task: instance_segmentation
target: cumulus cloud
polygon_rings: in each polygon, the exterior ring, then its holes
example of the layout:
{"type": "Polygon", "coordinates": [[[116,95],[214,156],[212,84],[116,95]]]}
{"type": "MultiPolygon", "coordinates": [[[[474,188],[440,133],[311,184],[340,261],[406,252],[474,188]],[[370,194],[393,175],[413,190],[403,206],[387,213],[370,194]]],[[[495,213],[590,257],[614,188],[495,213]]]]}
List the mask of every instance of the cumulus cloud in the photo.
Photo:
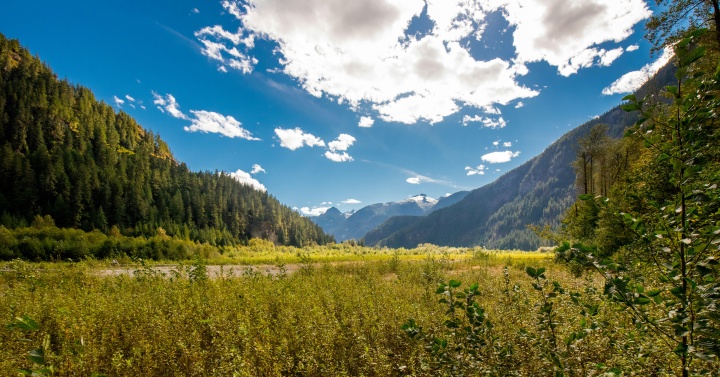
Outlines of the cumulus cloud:
{"type": "Polygon", "coordinates": [[[128,101],[133,102],[135,102],[135,99],[129,95],[126,94],[125,97],[128,101]]]}
{"type": "Polygon", "coordinates": [[[280,140],[281,146],[291,150],[295,150],[304,146],[312,147],[317,146],[324,147],[325,143],[323,140],[311,134],[305,132],[299,128],[289,129],[276,128],[275,133],[280,140]]]}
{"type": "Polygon", "coordinates": [[[235,172],[229,173],[229,177],[230,176],[235,179],[239,182],[246,185],[250,186],[257,190],[265,192],[266,191],[266,187],[248,173],[242,170],[238,170],[235,172]]]}
{"type": "Polygon", "coordinates": [[[422,120],[434,123],[466,106],[479,108],[496,104],[505,104],[514,99],[533,97],[539,93],[517,83],[516,76],[524,71],[501,59],[477,60],[460,40],[483,29],[486,12],[475,2],[453,2],[413,0],[370,0],[349,3],[343,0],[309,0],[299,3],[280,0],[223,1],[223,7],[240,21],[238,32],[229,32],[219,27],[207,27],[196,32],[196,36],[205,47],[205,54],[217,60],[239,46],[252,50],[252,36],[277,42],[278,59],[282,72],[298,80],[304,89],[314,96],[328,96],[357,109],[360,104],[367,103],[386,121],[413,123],[422,120]],[[427,2],[427,15],[436,27],[425,35],[406,36],[411,19],[421,16],[427,2]]]}
{"type": "Polygon", "coordinates": [[[476,175],[484,175],[485,173],[484,171],[487,169],[485,165],[478,165],[478,166],[474,168],[466,165],[465,169],[467,173],[465,173],[469,176],[476,175]]]}
{"type": "Polygon", "coordinates": [[[374,123],[374,119],[370,117],[366,116],[362,116],[358,124],[359,127],[368,128],[372,127],[372,126],[374,123]]]}
{"type": "Polygon", "coordinates": [[[514,152],[507,150],[509,151],[502,151],[492,152],[481,156],[481,160],[492,164],[497,163],[503,163],[511,161],[512,158],[519,156],[520,152],[514,152]]]}
{"type": "Polygon", "coordinates": [[[341,203],[344,204],[359,204],[363,203],[359,200],[354,199],[350,198],[352,199],[347,199],[342,201],[341,203]]]}
{"type": "MultiPolygon", "coordinates": [[[[368,0],[349,2],[342,0],[305,0],[299,3],[280,0],[222,0],[222,7],[239,22],[232,27],[218,25],[203,27],[194,34],[203,47],[203,54],[220,63],[219,70],[235,69],[249,74],[258,62],[252,55],[256,39],[263,39],[276,44],[274,55],[279,66],[271,72],[281,72],[296,80],[303,89],[317,97],[326,96],[357,111],[372,108],[383,121],[412,124],[421,121],[436,123],[464,108],[497,109],[494,105],[506,105],[512,101],[537,96],[539,92],[518,83],[518,77],[529,73],[527,63],[546,61],[566,77],[585,67],[610,65],[626,50],[617,45],[631,35],[634,25],[652,14],[644,0],[585,0],[479,0],[457,1],[433,0],[368,0]],[[482,40],[488,15],[498,10],[513,29],[514,57],[478,59],[467,42],[468,38],[482,40]],[[410,25],[419,17],[433,26],[429,31],[409,34],[410,25]]],[[[501,118],[483,118],[488,120],[488,127],[502,127],[501,118]]],[[[367,127],[372,118],[362,117],[358,126],[367,127]]]]}
{"type": "Polygon", "coordinates": [[[507,148],[512,146],[512,142],[505,142],[502,144],[504,145],[502,146],[507,148]]]}
{"type": "Polygon", "coordinates": [[[125,101],[121,99],[116,96],[113,96],[113,99],[116,105],[116,106],[121,107],[125,102],[125,101]]]}
{"type": "Polygon", "coordinates": [[[199,14],[200,12],[198,8],[193,8],[191,12],[195,14],[199,14]]]}
{"type": "Polygon", "coordinates": [[[258,164],[254,164],[251,171],[251,174],[257,174],[261,172],[264,173],[266,173],[265,169],[264,169],[258,164]]]}
{"type": "Polygon", "coordinates": [[[639,49],[639,45],[635,44],[633,45],[631,45],[626,48],[626,51],[629,52],[635,51],[639,49]]]}
{"type": "Polygon", "coordinates": [[[315,217],[323,214],[331,207],[312,207],[314,208],[307,207],[303,207],[299,209],[301,210],[300,211],[303,215],[311,217],[315,217]]]}
{"type": "Polygon", "coordinates": [[[515,106],[516,110],[517,109],[524,107],[524,103],[521,101],[519,101],[515,106]]]}
{"type": "Polygon", "coordinates": [[[610,85],[602,90],[602,94],[609,95],[634,92],[670,61],[673,55],[671,48],[666,48],[661,56],[654,62],[645,65],[639,70],[626,73],[610,85]]]}
{"type": "Polygon", "coordinates": [[[619,43],[630,36],[634,25],[650,16],[651,12],[644,0],[631,0],[620,2],[613,0],[591,0],[585,1],[563,0],[500,0],[494,5],[503,9],[506,17],[511,26],[515,26],[513,37],[519,63],[545,61],[558,68],[560,74],[566,76],[576,73],[581,68],[610,63],[622,53],[621,49],[606,50],[597,46],[607,42],[619,43]]]}
{"type": "Polygon", "coordinates": [[[488,117],[484,117],[477,115],[471,117],[467,115],[465,115],[462,120],[463,126],[467,126],[470,122],[476,122],[481,123],[484,127],[493,128],[493,129],[498,128],[504,128],[507,124],[503,117],[493,118],[488,117]]]}
{"type": "Polygon", "coordinates": [[[351,145],[357,140],[352,136],[347,134],[340,134],[337,139],[333,141],[328,143],[328,148],[329,150],[325,152],[325,157],[335,162],[342,162],[353,161],[353,158],[346,152],[351,145]]]}
{"type": "Polygon", "coordinates": [[[346,134],[340,134],[337,139],[329,143],[328,144],[329,149],[334,152],[337,151],[345,151],[357,140],[353,136],[346,134]]]}

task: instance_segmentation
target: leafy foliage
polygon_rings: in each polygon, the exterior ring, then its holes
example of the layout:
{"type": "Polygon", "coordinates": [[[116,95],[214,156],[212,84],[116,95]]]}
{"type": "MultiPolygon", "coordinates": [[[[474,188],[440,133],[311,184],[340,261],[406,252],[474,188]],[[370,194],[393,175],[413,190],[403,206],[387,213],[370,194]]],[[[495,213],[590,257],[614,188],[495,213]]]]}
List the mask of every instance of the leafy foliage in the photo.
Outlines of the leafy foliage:
{"type": "Polygon", "coordinates": [[[588,225],[590,236],[570,227],[568,233],[579,243],[566,242],[557,250],[559,259],[598,271],[605,280],[605,294],[622,308],[650,336],[655,338],[677,357],[676,372],[684,376],[710,373],[705,362],[717,362],[720,349],[720,332],[716,300],[720,291],[717,259],[720,255],[720,228],[716,225],[720,212],[720,191],[717,184],[720,170],[720,155],[717,150],[719,124],[715,112],[720,105],[720,75],[706,71],[703,30],[695,30],[675,45],[677,65],[676,84],[665,88],[665,98],[627,96],[623,109],[640,113],[640,118],[627,135],[646,148],[633,162],[622,180],[616,182],[608,197],[580,197],[587,202],[585,219],[568,217],[569,225],[595,217],[595,221],[588,225]],[[622,247],[613,250],[596,235],[601,232],[625,234],[619,243],[622,247]],[[601,218],[613,219],[601,225],[601,218]],[[597,248],[583,244],[596,244],[597,248]]]}

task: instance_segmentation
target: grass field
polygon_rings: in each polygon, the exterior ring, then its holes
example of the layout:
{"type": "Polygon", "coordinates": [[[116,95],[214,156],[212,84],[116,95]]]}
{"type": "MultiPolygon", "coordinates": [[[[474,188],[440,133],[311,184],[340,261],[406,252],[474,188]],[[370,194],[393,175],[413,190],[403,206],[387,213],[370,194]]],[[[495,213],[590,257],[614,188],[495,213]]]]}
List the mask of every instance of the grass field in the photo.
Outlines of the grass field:
{"type": "Polygon", "coordinates": [[[89,261],[73,263],[32,263],[13,261],[0,265],[0,317],[6,326],[0,330],[0,375],[17,376],[19,368],[55,376],[354,376],[520,375],[524,376],[583,375],[675,375],[673,355],[646,335],[646,331],[602,299],[602,283],[589,277],[576,278],[551,260],[551,254],[423,247],[406,251],[343,246],[321,249],[283,249],[271,251],[240,251],[212,261],[196,260],[174,265],[166,272],[157,271],[156,265],[138,261],[117,261],[135,274],[105,275],[96,272],[114,266],[110,261],[89,261]],[[231,274],[227,265],[269,264],[279,268],[271,274],[255,268],[231,274]],[[473,322],[463,312],[471,300],[484,310],[482,320],[473,322]],[[526,267],[546,267],[542,281],[528,277],[526,267]],[[477,289],[469,300],[462,290],[477,282],[477,289]],[[224,265],[217,274],[209,274],[208,262],[224,265]],[[551,314],[541,310],[550,302],[551,314]],[[411,318],[415,326],[402,328],[411,318]]]}

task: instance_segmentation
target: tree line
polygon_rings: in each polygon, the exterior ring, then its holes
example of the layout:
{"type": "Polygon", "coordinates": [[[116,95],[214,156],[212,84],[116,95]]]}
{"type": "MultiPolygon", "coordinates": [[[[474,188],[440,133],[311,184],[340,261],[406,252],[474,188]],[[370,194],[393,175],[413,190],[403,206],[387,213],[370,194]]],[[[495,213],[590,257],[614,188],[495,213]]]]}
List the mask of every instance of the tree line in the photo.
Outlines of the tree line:
{"type": "Polygon", "coordinates": [[[140,126],[127,114],[97,100],[89,89],[59,79],[49,68],[23,48],[17,40],[9,40],[0,34],[0,225],[10,228],[28,226],[36,215],[49,215],[58,227],[76,228],[86,231],[98,230],[107,233],[115,226],[123,235],[153,237],[161,227],[168,236],[219,246],[241,244],[254,237],[267,239],[281,245],[302,246],[312,244],[324,244],[333,240],[316,225],[280,203],[270,195],[238,182],[224,172],[215,171],[191,172],[185,164],[175,160],[167,144],[158,136],[140,126]]]}

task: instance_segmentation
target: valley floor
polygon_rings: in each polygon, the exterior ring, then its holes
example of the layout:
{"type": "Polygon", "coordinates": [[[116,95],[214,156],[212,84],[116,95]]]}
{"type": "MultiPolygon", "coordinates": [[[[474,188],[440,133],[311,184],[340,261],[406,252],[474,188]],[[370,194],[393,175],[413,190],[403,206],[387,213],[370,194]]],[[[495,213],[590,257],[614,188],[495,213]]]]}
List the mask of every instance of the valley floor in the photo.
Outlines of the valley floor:
{"type": "Polygon", "coordinates": [[[296,262],[210,266],[200,259],[165,267],[125,261],[134,265],[114,266],[112,260],[71,263],[32,263],[12,261],[0,265],[0,316],[6,326],[0,329],[0,375],[16,375],[20,369],[39,375],[66,376],[281,376],[379,376],[496,375],[551,376],[560,368],[568,375],[600,375],[621,370],[642,375],[675,374],[673,355],[635,326],[630,319],[602,300],[602,282],[591,277],[576,278],[542,253],[507,253],[472,250],[450,257],[448,253],[389,251],[382,257],[325,262],[312,253],[300,254],[296,262]],[[545,266],[548,279],[539,292],[525,270],[545,266]],[[464,313],[473,301],[484,311],[473,321],[464,313]],[[553,304],[552,332],[541,309],[549,301],[553,304]],[[549,298],[543,294],[553,290],[556,282],[563,292],[549,298]]]}

